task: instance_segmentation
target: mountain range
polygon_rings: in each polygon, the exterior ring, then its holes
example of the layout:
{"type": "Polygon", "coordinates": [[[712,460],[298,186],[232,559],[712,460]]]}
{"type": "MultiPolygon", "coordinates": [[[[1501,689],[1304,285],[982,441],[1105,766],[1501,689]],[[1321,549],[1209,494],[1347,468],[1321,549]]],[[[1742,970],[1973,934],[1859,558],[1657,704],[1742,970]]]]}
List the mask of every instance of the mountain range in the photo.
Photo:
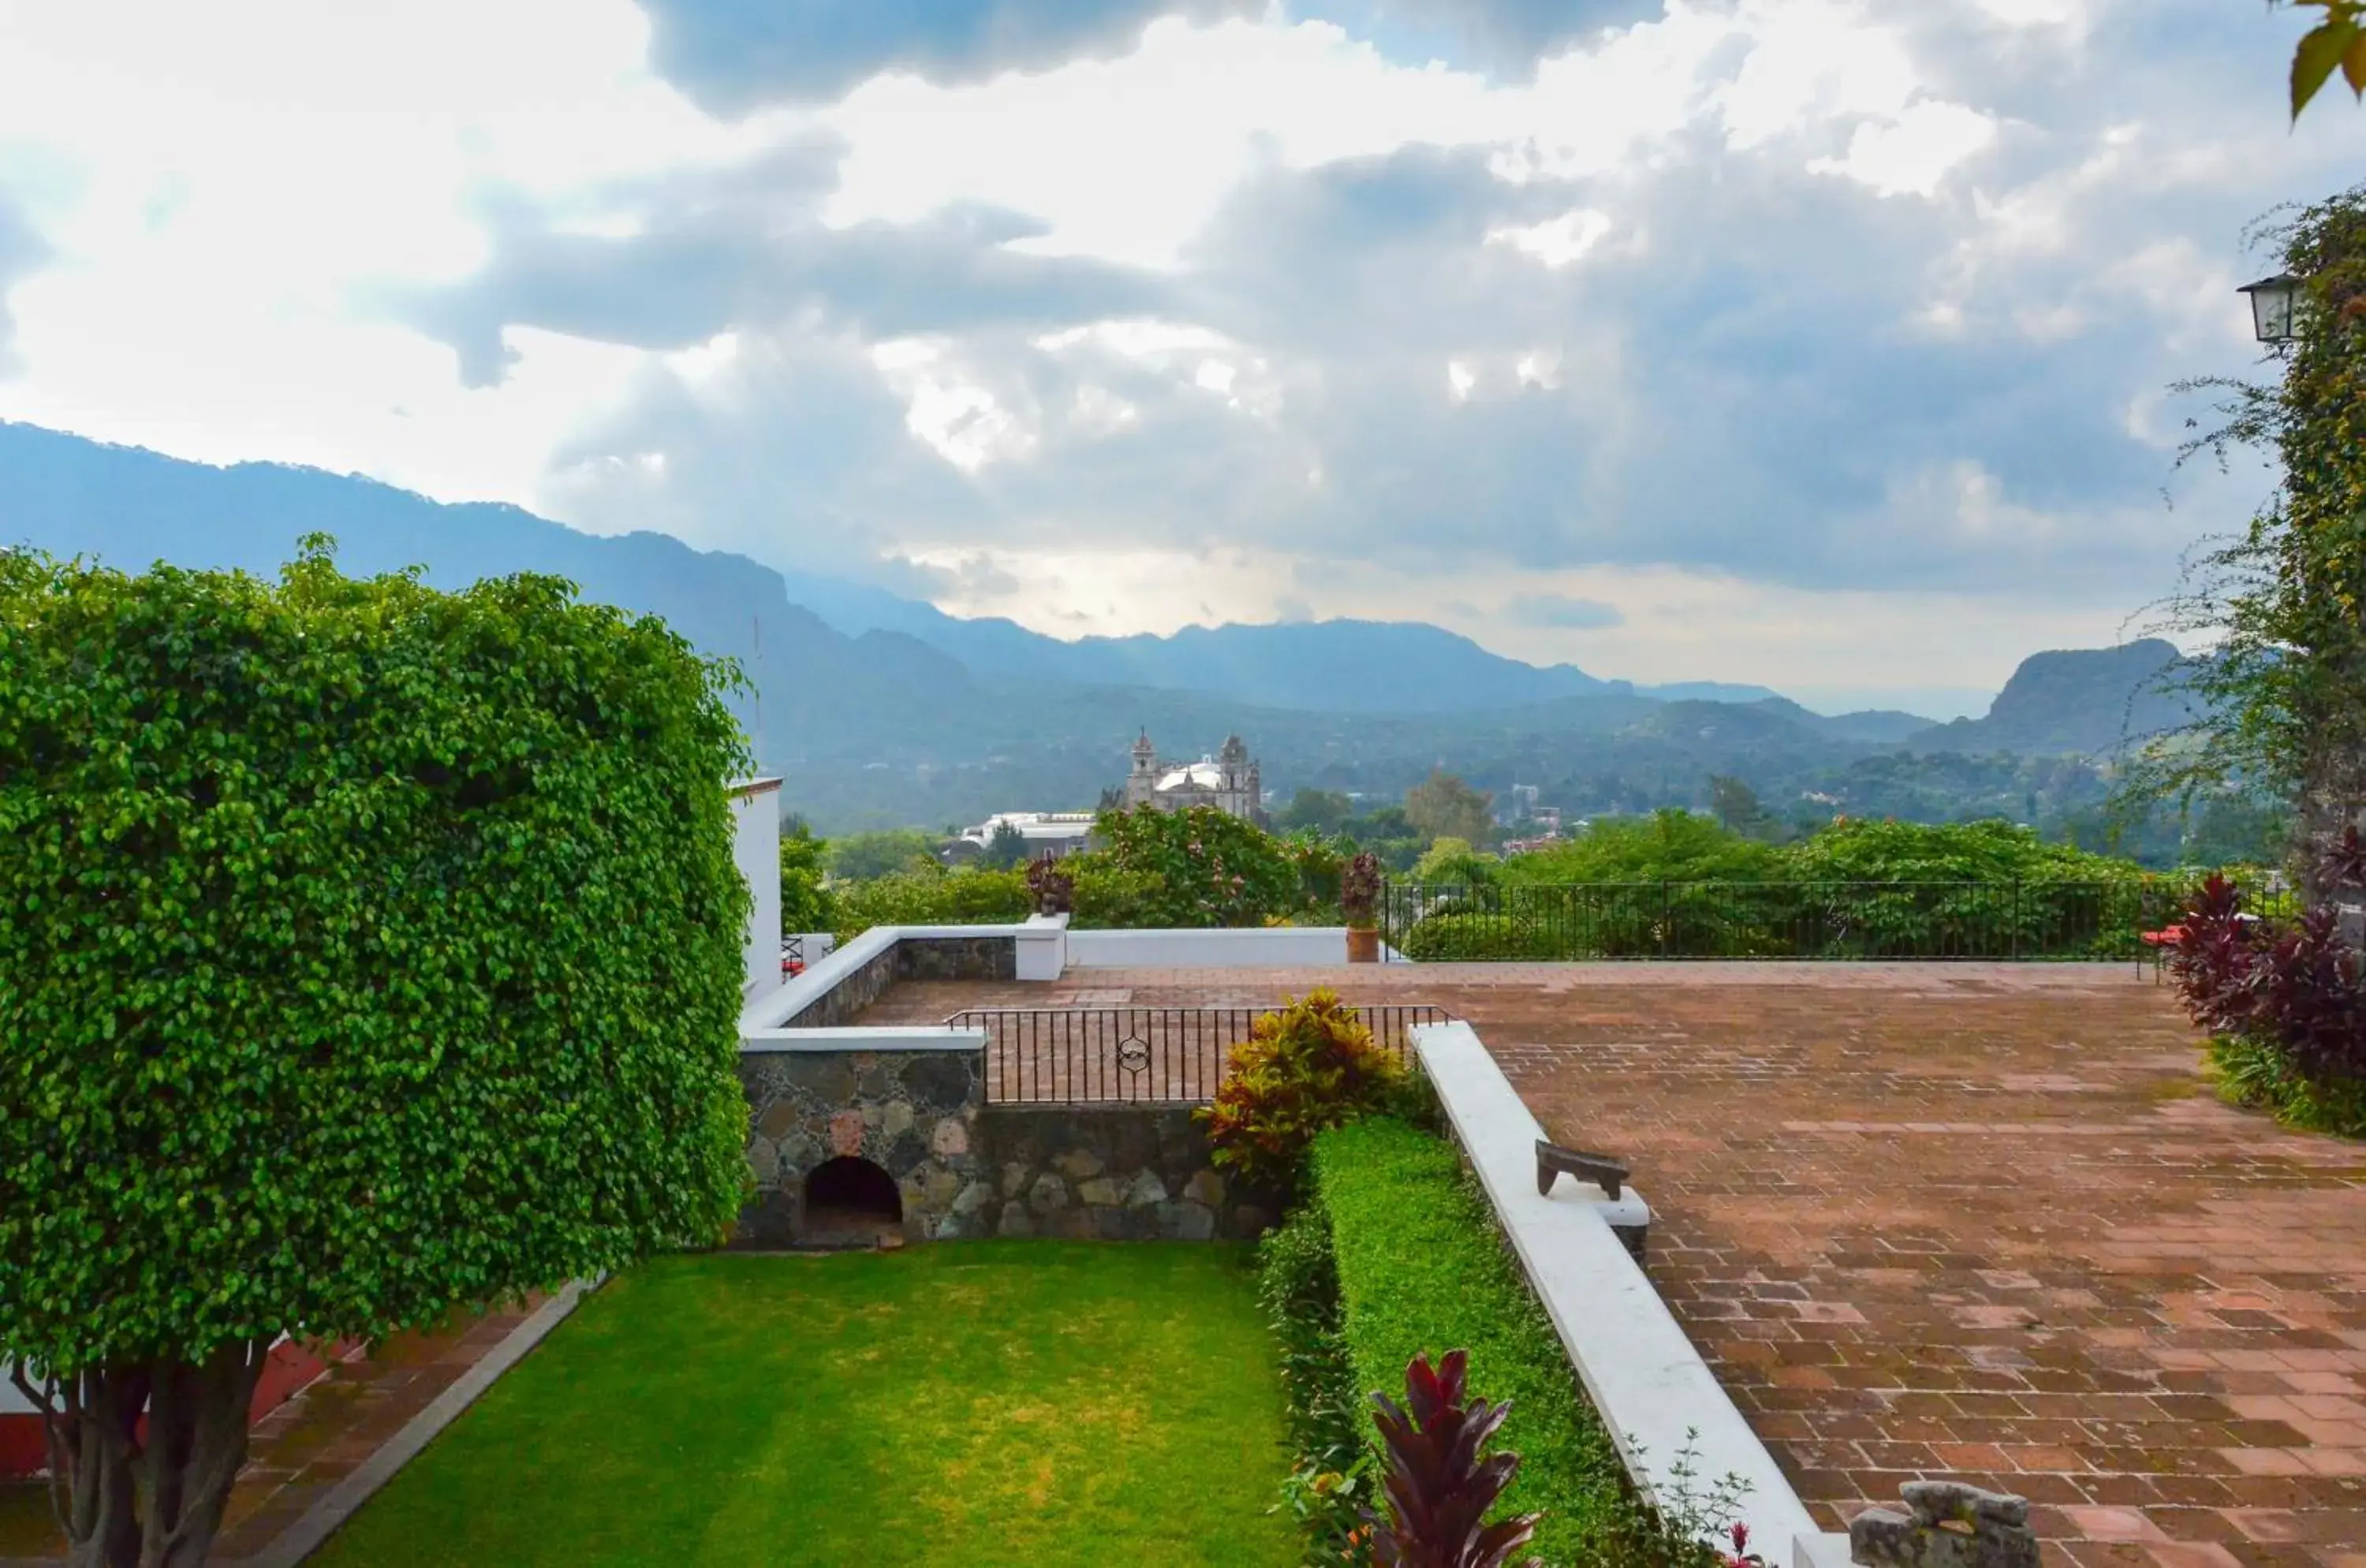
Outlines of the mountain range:
{"type": "Polygon", "coordinates": [[[1348,620],[1187,628],[1172,636],[1054,639],[1002,619],[963,619],[865,584],[776,570],[650,532],[593,536],[506,504],[440,502],[364,478],[265,463],[215,468],[0,421],[0,542],[140,570],[154,560],[273,575],[306,532],[334,535],[344,570],[363,574],[417,565],[444,587],[519,570],[564,575],[590,598],[662,616],[705,652],[739,659],[759,695],[742,713],[762,765],[785,776],[785,795],[825,829],[974,820],[991,809],[1087,805],[1123,772],[1126,744],[1145,728],[1170,755],[1194,753],[1237,731],[1261,757],[1268,789],[1317,786],[1392,796],[1439,765],[1490,789],[1527,781],[1576,811],[1689,802],[1712,772],[1736,773],[1778,796],[1811,793],[1869,756],[1924,752],[2108,753],[2121,738],[2172,722],[2148,689],[2178,653],[2164,642],[2037,655],[2023,663],[1985,717],[1943,725],[1895,711],[1823,716],[1759,686],[1710,683],[1651,687],[1510,660],[1432,625],[1348,620]]]}

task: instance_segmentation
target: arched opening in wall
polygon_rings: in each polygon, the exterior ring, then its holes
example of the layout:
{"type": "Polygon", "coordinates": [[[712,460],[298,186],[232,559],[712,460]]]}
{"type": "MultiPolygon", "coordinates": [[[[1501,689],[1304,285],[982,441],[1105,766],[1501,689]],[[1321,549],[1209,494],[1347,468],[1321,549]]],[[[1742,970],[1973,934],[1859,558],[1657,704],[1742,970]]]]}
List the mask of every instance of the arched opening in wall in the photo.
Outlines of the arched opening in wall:
{"type": "Polygon", "coordinates": [[[805,1240],[817,1244],[872,1244],[887,1235],[900,1233],[903,1215],[900,1191],[895,1179],[878,1164],[860,1157],[841,1156],[826,1161],[810,1171],[805,1180],[805,1240]]]}

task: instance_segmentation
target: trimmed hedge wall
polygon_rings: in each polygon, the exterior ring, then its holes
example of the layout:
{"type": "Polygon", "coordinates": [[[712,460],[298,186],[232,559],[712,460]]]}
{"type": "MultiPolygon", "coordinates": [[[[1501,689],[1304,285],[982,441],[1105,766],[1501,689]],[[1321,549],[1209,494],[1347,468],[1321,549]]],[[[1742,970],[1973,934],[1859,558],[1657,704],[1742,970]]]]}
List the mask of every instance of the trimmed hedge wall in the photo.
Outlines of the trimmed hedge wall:
{"type": "MultiPolygon", "coordinates": [[[[1518,1453],[1522,1465],[1502,1505],[1506,1512],[1544,1511],[1534,1548],[1550,1563],[1591,1563],[1625,1557],[1615,1543],[1630,1542],[1636,1521],[1617,1450],[1580,1390],[1562,1347],[1517,1269],[1502,1250],[1492,1214],[1463,1172],[1457,1151],[1448,1142],[1391,1118],[1370,1118],[1323,1133],[1313,1146],[1313,1193],[1329,1223],[1339,1290],[1342,1339],[1358,1388],[1402,1393],[1406,1365],[1416,1354],[1470,1350],[1470,1386],[1480,1397],[1513,1402],[1497,1446],[1518,1453]]],[[[1378,1441],[1367,1415],[1366,1441],[1378,1441]]]]}

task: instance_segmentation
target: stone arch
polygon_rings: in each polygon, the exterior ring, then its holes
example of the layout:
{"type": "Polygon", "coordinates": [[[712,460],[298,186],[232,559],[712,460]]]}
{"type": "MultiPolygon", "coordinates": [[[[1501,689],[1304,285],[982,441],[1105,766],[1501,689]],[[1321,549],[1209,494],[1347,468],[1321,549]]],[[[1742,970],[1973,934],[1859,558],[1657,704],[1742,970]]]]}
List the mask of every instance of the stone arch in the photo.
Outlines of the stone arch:
{"type": "Polygon", "coordinates": [[[805,1239],[810,1242],[846,1241],[874,1241],[883,1235],[901,1233],[904,1215],[903,1198],[896,1179],[876,1162],[855,1156],[839,1156],[817,1164],[804,1178],[803,1210],[805,1239]]]}

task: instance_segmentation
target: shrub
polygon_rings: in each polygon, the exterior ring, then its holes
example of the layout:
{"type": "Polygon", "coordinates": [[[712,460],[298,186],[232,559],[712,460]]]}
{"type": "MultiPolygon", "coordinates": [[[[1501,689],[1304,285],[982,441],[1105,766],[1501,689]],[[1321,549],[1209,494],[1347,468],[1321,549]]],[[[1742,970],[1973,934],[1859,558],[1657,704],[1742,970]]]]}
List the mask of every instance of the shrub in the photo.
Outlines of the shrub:
{"type": "Polygon", "coordinates": [[[875,925],[976,924],[1017,923],[1026,919],[1033,908],[1024,872],[970,869],[951,872],[917,869],[835,886],[838,940],[842,943],[875,925]]]}
{"type": "Polygon", "coordinates": [[[1030,865],[1024,874],[1035,914],[1045,916],[1074,914],[1075,877],[1048,856],[1030,865]]]}
{"type": "Polygon", "coordinates": [[[825,868],[828,842],[812,838],[800,823],[795,832],[784,832],[781,844],[782,931],[792,934],[834,931],[837,923],[836,895],[827,882],[825,868]]]}
{"type": "Polygon", "coordinates": [[[1382,1568],[1507,1568],[1513,1553],[1533,1538],[1538,1516],[1530,1513],[1490,1521],[1487,1516],[1520,1467],[1515,1452],[1483,1452],[1510,1411],[1507,1404],[1466,1399],[1467,1351],[1448,1352],[1434,1369],[1426,1356],[1417,1356],[1404,1371],[1405,1405],[1401,1407],[1382,1393],[1371,1395],[1388,1464],[1384,1484],[1389,1507],[1386,1520],[1372,1515],[1374,1561],[1382,1568]]]}
{"type": "Polygon", "coordinates": [[[1278,1509],[1290,1514],[1316,1561],[1352,1561],[1364,1536],[1360,1504],[1371,1489],[1374,1462],[1362,1436],[1362,1402],[1340,1337],[1338,1284],[1327,1218],[1316,1204],[1301,1204],[1259,1242],[1259,1297],[1276,1337],[1287,1404],[1293,1462],[1278,1509]]]}
{"type": "Polygon", "coordinates": [[[1083,858],[1103,867],[1155,877],[1158,887],[1144,912],[1152,925],[1175,928],[1258,927],[1271,915],[1290,913],[1300,907],[1300,873],[1278,840],[1251,823],[1208,806],[1167,813],[1147,804],[1132,809],[1102,812],[1095,828],[1103,846],[1083,858]]]}
{"type": "Polygon", "coordinates": [[[1377,1044],[1369,1028],[1331,991],[1320,989],[1256,1021],[1250,1039],[1232,1050],[1228,1072],[1211,1104],[1194,1113],[1207,1127],[1213,1161],[1268,1191],[1285,1191],[1295,1182],[1307,1148],[1318,1132],[1390,1105],[1403,1090],[1409,1074],[1397,1056],[1377,1044]]]}
{"type": "Polygon", "coordinates": [[[1154,874],[1119,869],[1086,857],[1074,857],[1066,863],[1075,883],[1073,929],[1145,929],[1156,925],[1155,914],[1164,897],[1164,883],[1154,874]]]}
{"type": "Polygon", "coordinates": [[[1486,886],[1498,882],[1504,862],[1495,855],[1478,852],[1468,840],[1450,837],[1436,839],[1414,866],[1410,879],[1418,883],[1443,885],[1486,886]]]}
{"type": "Polygon", "coordinates": [[[2250,1037],[2221,1034],[2212,1039],[2206,1048],[2212,1073],[2221,1095],[2232,1103],[2269,1111],[2283,1126],[2356,1139],[2366,1139],[2366,1078],[2313,1080],[2297,1072],[2277,1045],[2250,1037]]]}
{"type": "Polygon", "coordinates": [[[1604,1560],[1612,1540],[1632,1528],[1619,1459],[1608,1435],[1578,1393],[1565,1352],[1523,1280],[1499,1246],[1492,1211],[1465,1180],[1452,1146],[1394,1118],[1372,1117],[1324,1132],[1313,1143],[1311,1165],[1314,1200],[1329,1221],[1342,1309],[1341,1337],[1359,1389],[1393,1388],[1414,1358],[1458,1347],[1470,1350],[1473,1385],[1488,1398],[1511,1403],[1503,1439],[1524,1461],[1504,1498],[1505,1507],[1543,1514],[1536,1541],[1549,1562],[1590,1563],[1604,1560]]]}
{"type": "Polygon", "coordinates": [[[1404,933],[1400,945],[1406,957],[1415,962],[1551,960],[1580,955],[1565,950],[1567,944],[1551,931],[1515,916],[1448,912],[1431,915],[1417,921],[1404,933]]]}

